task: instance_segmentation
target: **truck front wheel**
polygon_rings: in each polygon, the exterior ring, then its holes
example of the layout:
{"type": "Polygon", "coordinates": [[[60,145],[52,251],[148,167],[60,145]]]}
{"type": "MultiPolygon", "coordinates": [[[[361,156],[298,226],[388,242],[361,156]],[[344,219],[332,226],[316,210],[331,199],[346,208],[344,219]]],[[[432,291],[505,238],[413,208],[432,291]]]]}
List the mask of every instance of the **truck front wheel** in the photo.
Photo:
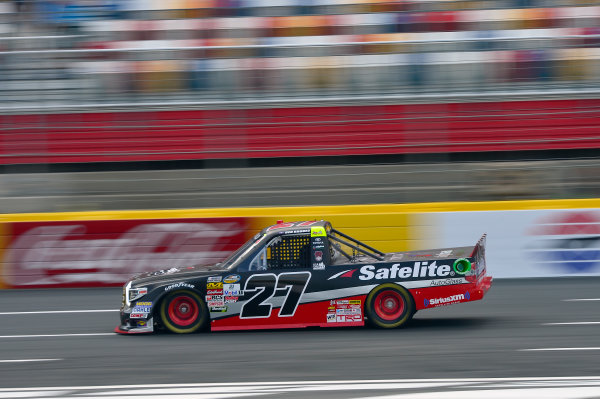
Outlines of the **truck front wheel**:
{"type": "Polygon", "coordinates": [[[208,325],[209,313],[205,303],[197,293],[187,290],[169,293],[160,304],[160,315],[162,323],[169,331],[176,333],[191,333],[203,329],[208,325]]]}

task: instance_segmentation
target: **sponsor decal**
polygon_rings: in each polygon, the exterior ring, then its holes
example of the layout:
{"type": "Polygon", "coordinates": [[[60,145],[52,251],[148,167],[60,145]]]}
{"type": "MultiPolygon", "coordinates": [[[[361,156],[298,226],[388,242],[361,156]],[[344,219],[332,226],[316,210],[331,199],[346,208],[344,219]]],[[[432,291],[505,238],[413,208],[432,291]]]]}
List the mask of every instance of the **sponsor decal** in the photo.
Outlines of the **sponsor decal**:
{"type": "Polygon", "coordinates": [[[224,300],[224,296],[220,295],[207,295],[206,297],[206,301],[222,301],[224,300]]]}
{"type": "Polygon", "coordinates": [[[225,305],[225,304],[224,300],[218,300],[214,301],[208,301],[207,306],[210,308],[221,307],[225,305]]]}
{"type": "Polygon", "coordinates": [[[223,295],[223,291],[222,289],[219,289],[215,290],[207,290],[207,295],[223,295]]]}
{"type": "Polygon", "coordinates": [[[312,247],[316,250],[323,250],[325,247],[325,245],[321,244],[317,245],[315,245],[312,247]]]}
{"type": "Polygon", "coordinates": [[[536,238],[530,250],[533,255],[533,259],[544,266],[559,272],[572,274],[596,272],[600,266],[600,213],[589,211],[565,211],[537,221],[528,234],[536,238]]]}
{"type": "Polygon", "coordinates": [[[153,304],[153,302],[148,302],[150,301],[143,302],[139,301],[135,303],[135,306],[152,306],[153,304]]]}
{"type": "Polygon", "coordinates": [[[327,316],[327,323],[337,322],[336,321],[336,314],[334,313],[328,313],[327,316]]]}
{"type": "Polygon", "coordinates": [[[346,308],[344,309],[337,309],[336,312],[337,315],[352,315],[359,314],[361,313],[359,309],[351,308],[346,308]]]}
{"type": "Polygon", "coordinates": [[[339,304],[349,304],[349,300],[337,300],[336,303],[339,304]]]}
{"type": "Polygon", "coordinates": [[[224,283],[230,284],[239,282],[241,280],[241,276],[236,274],[234,274],[232,275],[226,276],[223,280],[224,283]]]}
{"type": "Polygon", "coordinates": [[[317,262],[321,262],[323,258],[323,252],[321,251],[315,251],[314,254],[315,259],[317,262]]]}
{"type": "Polygon", "coordinates": [[[322,237],[326,236],[326,233],[324,228],[322,227],[311,227],[311,237],[322,237]]]}
{"type": "Polygon", "coordinates": [[[225,304],[230,303],[234,303],[238,301],[239,299],[239,297],[237,296],[227,296],[223,298],[225,299],[224,300],[225,304]]]}
{"type": "Polygon", "coordinates": [[[424,299],[424,307],[432,306],[449,304],[458,302],[462,300],[470,300],[470,295],[467,291],[465,294],[459,294],[441,298],[424,299]]]}
{"type": "Polygon", "coordinates": [[[313,268],[315,270],[321,270],[325,269],[325,264],[323,262],[319,262],[317,263],[313,263],[312,269],[313,268]]]}
{"type": "Polygon", "coordinates": [[[328,306],[328,311],[335,311],[336,307],[332,306],[330,306],[329,308],[328,306]]]}
{"type": "Polygon", "coordinates": [[[390,260],[395,261],[401,260],[403,259],[405,254],[401,253],[395,253],[391,255],[390,260]]]}
{"type": "Polygon", "coordinates": [[[212,312],[227,312],[227,309],[229,309],[225,306],[220,306],[216,307],[212,307],[210,310],[212,312]]]}
{"type": "Polygon", "coordinates": [[[444,250],[439,252],[436,256],[439,257],[448,257],[452,254],[453,250],[449,249],[450,250],[444,250]]]}
{"type": "Polygon", "coordinates": [[[226,291],[226,290],[228,291],[235,290],[239,291],[241,288],[240,284],[223,284],[223,290],[226,291]]]}
{"type": "Polygon", "coordinates": [[[211,276],[207,278],[207,282],[220,282],[222,281],[222,277],[220,276],[211,276]]]}
{"type": "Polygon", "coordinates": [[[215,289],[223,289],[223,283],[221,282],[209,282],[211,283],[207,283],[207,288],[208,290],[215,289]]]}
{"type": "Polygon", "coordinates": [[[323,238],[319,237],[315,237],[313,240],[314,243],[323,243],[323,238]]]}
{"type": "Polygon", "coordinates": [[[359,305],[361,304],[361,300],[349,300],[349,304],[354,305],[359,305]]]}
{"type": "Polygon", "coordinates": [[[147,322],[143,320],[138,320],[136,323],[137,326],[139,327],[143,327],[147,326],[147,322]]]}
{"type": "Polygon", "coordinates": [[[149,306],[135,306],[131,311],[131,313],[150,313],[152,308],[149,306]]]}
{"type": "Polygon", "coordinates": [[[180,283],[175,283],[165,287],[165,291],[167,291],[178,288],[188,288],[192,289],[196,287],[192,284],[187,283],[183,282],[178,282],[180,283]]]}
{"type": "Polygon", "coordinates": [[[366,281],[374,279],[379,280],[383,280],[401,278],[420,278],[443,277],[454,275],[450,265],[438,265],[436,261],[434,261],[429,264],[426,262],[415,262],[412,267],[410,266],[406,266],[400,267],[401,265],[397,263],[389,267],[385,267],[377,268],[372,265],[366,265],[361,267],[359,277],[360,280],[366,281]]]}
{"type": "Polygon", "coordinates": [[[240,284],[224,284],[223,287],[223,294],[226,296],[243,296],[243,290],[241,290],[241,288],[240,284]]]}
{"type": "Polygon", "coordinates": [[[150,313],[131,313],[130,317],[131,319],[142,318],[147,318],[149,314],[150,313]]]}
{"type": "Polygon", "coordinates": [[[449,279],[433,280],[430,285],[433,286],[442,286],[447,285],[462,284],[466,281],[465,280],[461,278],[451,278],[449,279]]]}
{"type": "Polygon", "coordinates": [[[336,314],[336,322],[358,322],[362,320],[362,319],[361,315],[342,315],[338,314],[337,316],[336,314]]]}

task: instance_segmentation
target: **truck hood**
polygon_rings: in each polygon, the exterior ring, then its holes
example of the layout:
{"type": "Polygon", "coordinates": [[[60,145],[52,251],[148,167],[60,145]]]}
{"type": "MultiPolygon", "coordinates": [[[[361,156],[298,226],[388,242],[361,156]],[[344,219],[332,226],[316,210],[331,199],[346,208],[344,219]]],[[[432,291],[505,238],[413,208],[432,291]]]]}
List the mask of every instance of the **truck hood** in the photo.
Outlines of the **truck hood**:
{"type": "Polygon", "coordinates": [[[217,265],[207,265],[187,266],[185,267],[164,269],[150,272],[141,273],[132,277],[131,282],[135,285],[165,281],[177,280],[181,278],[194,278],[215,275],[225,271],[225,269],[220,268],[218,263],[217,265]]]}

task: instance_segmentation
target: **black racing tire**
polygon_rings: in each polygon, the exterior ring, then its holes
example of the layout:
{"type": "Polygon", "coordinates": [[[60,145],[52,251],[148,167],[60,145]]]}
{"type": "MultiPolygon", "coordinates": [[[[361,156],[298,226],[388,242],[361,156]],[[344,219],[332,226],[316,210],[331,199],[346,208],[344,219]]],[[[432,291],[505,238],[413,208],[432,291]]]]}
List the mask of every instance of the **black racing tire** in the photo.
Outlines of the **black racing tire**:
{"type": "Polygon", "coordinates": [[[185,334],[194,332],[205,329],[208,324],[209,318],[208,308],[200,296],[196,293],[190,290],[179,290],[167,294],[161,302],[159,310],[161,322],[165,328],[171,332],[185,334]]]}
{"type": "Polygon", "coordinates": [[[365,314],[370,324],[379,328],[396,328],[404,325],[411,319],[415,312],[415,308],[414,301],[411,294],[405,288],[393,283],[387,283],[375,287],[369,294],[365,302],[365,314]]]}

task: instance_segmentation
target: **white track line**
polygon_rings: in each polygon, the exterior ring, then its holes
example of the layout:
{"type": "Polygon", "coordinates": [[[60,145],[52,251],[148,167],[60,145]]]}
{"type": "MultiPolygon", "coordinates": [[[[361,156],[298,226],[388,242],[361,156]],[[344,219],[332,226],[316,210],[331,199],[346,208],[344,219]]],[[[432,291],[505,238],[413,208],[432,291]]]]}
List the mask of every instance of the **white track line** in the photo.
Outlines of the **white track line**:
{"type": "Polygon", "coordinates": [[[16,363],[35,362],[40,362],[55,361],[64,360],[62,359],[13,359],[11,360],[0,360],[0,363],[16,363]]]}
{"type": "Polygon", "coordinates": [[[542,325],[596,325],[600,324],[600,322],[559,322],[555,323],[542,323],[542,325]]]}
{"type": "Polygon", "coordinates": [[[108,312],[116,312],[120,309],[99,309],[97,310],[69,310],[47,311],[35,311],[13,312],[0,312],[0,315],[14,315],[35,314],[48,314],[71,313],[85,313],[108,312]]]}
{"type": "Polygon", "coordinates": [[[29,335],[12,335],[0,336],[0,340],[2,338],[33,338],[56,337],[65,337],[88,336],[97,336],[118,335],[114,333],[83,333],[61,334],[51,334],[29,335]]]}
{"type": "Polygon", "coordinates": [[[147,384],[125,385],[103,385],[81,386],[39,387],[15,388],[0,388],[0,393],[18,390],[23,391],[58,390],[87,390],[128,389],[141,388],[139,389],[193,387],[199,388],[212,387],[221,387],[225,389],[230,387],[243,388],[247,390],[254,389],[263,389],[268,386],[274,389],[279,388],[310,386],[320,387],[330,385],[345,385],[344,388],[353,389],[354,385],[371,384],[412,383],[421,383],[425,389],[432,383],[437,386],[441,383],[447,383],[454,386],[458,383],[470,384],[481,383],[487,386],[492,383],[507,383],[512,385],[516,382],[529,384],[536,383],[539,387],[548,382],[554,386],[560,383],[566,386],[578,386],[592,384],[600,384],[600,376],[570,376],[568,377],[512,377],[484,378],[418,379],[367,380],[318,380],[296,381],[264,382],[239,382],[217,383],[193,383],[171,384],[147,384]]]}
{"type": "Polygon", "coordinates": [[[179,399],[191,397],[198,399],[224,399],[279,394],[306,397],[327,397],[331,395],[342,397],[357,397],[359,391],[365,392],[364,399],[373,399],[377,391],[394,393],[376,397],[380,399],[476,399],[482,398],[505,399],[537,398],[552,399],[580,399],[596,397],[600,386],[600,377],[544,377],[540,378],[443,379],[421,380],[363,380],[275,382],[175,384],[96,386],[38,388],[16,388],[0,389],[0,397],[45,397],[51,394],[55,397],[61,397],[95,399],[151,398],[156,399],[179,399]]]}
{"type": "Polygon", "coordinates": [[[573,351],[600,350],[600,347],[571,347],[569,348],[566,347],[562,348],[545,348],[525,349],[521,349],[518,351],[573,351]]]}
{"type": "Polygon", "coordinates": [[[587,298],[585,299],[565,299],[562,301],[568,302],[591,301],[600,301],[600,298],[587,298]]]}
{"type": "Polygon", "coordinates": [[[464,391],[432,392],[404,393],[381,396],[367,396],[357,399],[478,399],[482,398],[493,399],[520,399],[525,398],[564,399],[587,399],[597,397],[598,387],[561,387],[559,388],[545,388],[529,389],[525,388],[517,389],[513,388],[505,389],[489,389],[464,391]]]}

